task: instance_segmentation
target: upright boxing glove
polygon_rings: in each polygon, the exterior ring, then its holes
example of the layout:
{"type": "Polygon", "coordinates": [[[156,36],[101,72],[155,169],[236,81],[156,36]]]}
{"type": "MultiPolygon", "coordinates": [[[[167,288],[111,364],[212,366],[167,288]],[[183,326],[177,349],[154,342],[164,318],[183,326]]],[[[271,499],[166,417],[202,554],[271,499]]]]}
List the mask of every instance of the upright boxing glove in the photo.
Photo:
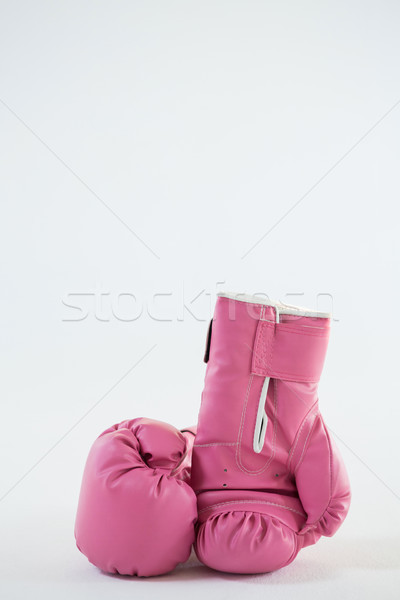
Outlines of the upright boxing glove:
{"type": "Polygon", "coordinates": [[[99,436],[91,448],[84,471],[75,525],[75,535],[78,548],[93,564],[106,572],[141,576],[160,575],[173,569],[178,563],[186,561],[189,556],[194,539],[194,525],[197,518],[196,497],[188,482],[190,477],[191,459],[195,428],[179,431],[172,426],[162,422],[144,418],[140,418],[119,423],[108,429],[99,436]]]}
{"type": "Polygon", "coordinates": [[[217,570],[239,573],[256,573],[273,571],[290,563],[302,547],[315,543],[321,535],[330,536],[336,532],[348,512],[350,501],[350,487],[344,464],[319,412],[317,389],[327,349],[330,325],[329,315],[270,302],[265,302],[254,296],[219,294],[208,342],[208,362],[193,455],[191,485],[198,495],[198,518],[195,548],[198,558],[205,564],[217,570]]]}

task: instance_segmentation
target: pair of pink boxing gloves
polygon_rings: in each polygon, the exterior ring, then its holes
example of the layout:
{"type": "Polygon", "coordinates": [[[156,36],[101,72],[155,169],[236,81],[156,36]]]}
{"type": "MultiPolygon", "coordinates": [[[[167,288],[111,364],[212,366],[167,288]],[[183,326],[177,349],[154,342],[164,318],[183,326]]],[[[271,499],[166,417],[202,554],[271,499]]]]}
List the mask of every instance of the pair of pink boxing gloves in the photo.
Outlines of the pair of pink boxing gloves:
{"type": "Polygon", "coordinates": [[[331,315],[262,300],[255,296],[219,294],[207,341],[205,382],[197,426],[180,431],[165,423],[143,418],[122,422],[105,431],[93,444],[85,467],[75,525],[77,547],[95,565],[106,572],[142,576],[161,575],[188,559],[193,543],[198,558],[203,564],[220,571],[236,573],[261,573],[273,571],[291,563],[302,548],[316,543],[321,536],[333,536],[347,515],[350,502],[350,487],[344,464],[319,411],[318,386],[327,349],[331,315]]]}

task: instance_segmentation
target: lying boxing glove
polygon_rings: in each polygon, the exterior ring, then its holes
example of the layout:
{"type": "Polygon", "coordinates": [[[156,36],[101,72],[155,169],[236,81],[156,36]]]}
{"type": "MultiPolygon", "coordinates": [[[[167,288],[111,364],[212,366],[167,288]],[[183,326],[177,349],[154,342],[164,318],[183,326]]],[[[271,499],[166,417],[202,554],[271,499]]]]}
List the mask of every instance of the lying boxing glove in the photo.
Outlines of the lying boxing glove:
{"type": "Polygon", "coordinates": [[[254,296],[219,294],[207,350],[208,361],[193,455],[191,485],[198,495],[198,518],[195,548],[198,558],[205,564],[217,570],[239,573],[256,573],[273,571],[290,563],[302,547],[315,543],[321,535],[332,536],[346,517],[350,502],[350,488],[344,464],[319,412],[317,389],[327,348],[330,324],[329,315],[262,301],[254,296]]]}
{"type": "Polygon", "coordinates": [[[194,526],[197,516],[196,497],[187,482],[190,476],[191,458],[195,429],[189,428],[181,432],[166,423],[144,418],[140,418],[119,423],[106,430],[94,443],[90,451],[84,471],[75,525],[75,537],[78,548],[93,564],[106,572],[142,576],[159,575],[172,570],[178,563],[186,561],[189,556],[194,539],[194,526]]]}

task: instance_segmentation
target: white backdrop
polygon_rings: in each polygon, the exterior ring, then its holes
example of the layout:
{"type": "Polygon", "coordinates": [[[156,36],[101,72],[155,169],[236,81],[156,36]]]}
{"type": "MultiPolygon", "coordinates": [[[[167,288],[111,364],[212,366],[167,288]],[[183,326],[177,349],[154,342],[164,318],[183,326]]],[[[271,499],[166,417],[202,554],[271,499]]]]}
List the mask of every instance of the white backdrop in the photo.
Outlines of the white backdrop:
{"type": "Polygon", "coordinates": [[[399,263],[400,4],[392,0],[274,2],[267,0],[38,1],[0,0],[0,127],[1,377],[0,590],[2,598],[131,598],[157,598],[188,594],[191,598],[303,597],[320,592],[326,598],[397,598],[400,581],[400,514],[398,337],[399,263]],[[337,441],[351,476],[353,500],[349,516],[337,535],[301,552],[294,564],[276,573],[257,577],[227,576],[201,567],[195,558],[169,576],[147,580],[112,577],[100,573],[74,548],[73,525],[83,466],[91,443],[102,430],[121,419],[145,415],[184,426],[196,421],[205,368],[202,359],[206,331],[217,290],[268,294],[270,298],[334,312],[330,346],[320,387],[321,410],[337,441]]]}

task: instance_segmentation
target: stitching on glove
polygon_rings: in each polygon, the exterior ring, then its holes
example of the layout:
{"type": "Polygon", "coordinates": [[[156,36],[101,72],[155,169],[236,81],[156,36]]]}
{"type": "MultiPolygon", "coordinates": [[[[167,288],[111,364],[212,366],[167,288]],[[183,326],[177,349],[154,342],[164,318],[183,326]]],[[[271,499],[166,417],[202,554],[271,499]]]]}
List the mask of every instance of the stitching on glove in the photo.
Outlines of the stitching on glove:
{"type": "MultiPolygon", "coordinates": [[[[255,500],[248,500],[246,501],[228,501],[214,504],[207,507],[199,510],[199,514],[206,511],[223,506],[232,505],[232,504],[236,505],[241,504],[264,504],[268,505],[275,506],[285,509],[300,515],[300,516],[304,517],[305,513],[297,510],[293,508],[277,503],[269,501],[255,500]]],[[[273,518],[278,518],[272,515],[267,515],[273,518]]],[[[255,512],[260,512],[258,511],[252,511],[255,512]]],[[[264,514],[263,512],[259,514],[264,514]]]]}
{"type": "Polygon", "coordinates": [[[199,444],[194,444],[193,448],[194,447],[201,448],[201,447],[220,446],[237,446],[237,442],[211,442],[213,443],[199,444]]]}
{"type": "Polygon", "coordinates": [[[294,443],[292,447],[289,452],[288,460],[287,465],[288,470],[290,471],[290,465],[294,456],[295,451],[300,438],[301,433],[308,419],[312,416],[312,412],[314,408],[318,405],[318,398],[310,408],[303,420],[296,434],[294,443]]]}
{"type": "Polygon", "coordinates": [[[294,475],[296,475],[297,471],[300,466],[305,454],[307,445],[310,438],[315,428],[319,414],[318,414],[316,415],[315,416],[314,421],[308,433],[304,442],[303,448],[298,462],[293,472],[294,475]]]}

